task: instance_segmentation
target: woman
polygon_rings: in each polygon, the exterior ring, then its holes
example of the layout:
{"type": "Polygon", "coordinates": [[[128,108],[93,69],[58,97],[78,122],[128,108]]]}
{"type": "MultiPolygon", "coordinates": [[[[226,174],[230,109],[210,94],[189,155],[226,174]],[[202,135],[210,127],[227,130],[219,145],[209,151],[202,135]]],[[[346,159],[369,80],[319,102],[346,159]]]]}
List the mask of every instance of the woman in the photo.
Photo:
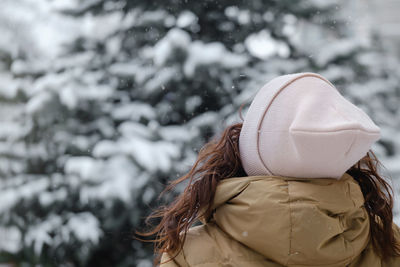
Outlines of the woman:
{"type": "Polygon", "coordinates": [[[144,236],[155,235],[156,265],[161,260],[161,267],[186,266],[275,266],[400,266],[400,231],[393,221],[392,209],[393,203],[391,186],[377,173],[379,162],[370,148],[380,137],[380,129],[363,111],[345,99],[327,79],[316,73],[298,73],[276,77],[259,90],[249,108],[244,121],[227,127],[218,140],[212,140],[201,149],[197,160],[189,173],[170,184],[165,190],[169,190],[182,181],[189,180],[188,187],[168,206],[162,207],[148,218],[160,218],[159,224],[144,236]],[[194,226],[200,220],[200,225],[194,226]]]}

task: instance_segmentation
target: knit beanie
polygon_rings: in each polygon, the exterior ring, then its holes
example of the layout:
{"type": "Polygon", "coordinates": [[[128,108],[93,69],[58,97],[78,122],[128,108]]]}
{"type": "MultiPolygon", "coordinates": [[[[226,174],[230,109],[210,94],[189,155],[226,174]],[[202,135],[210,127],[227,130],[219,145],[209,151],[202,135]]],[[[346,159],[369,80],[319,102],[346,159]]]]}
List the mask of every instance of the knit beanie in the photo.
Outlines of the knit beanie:
{"type": "Polygon", "coordinates": [[[342,96],[332,83],[322,76],[315,73],[305,72],[279,76],[266,83],[256,94],[246,114],[242,127],[239,139],[239,148],[241,161],[244,169],[249,176],[260,175],[270,175],[303,178],[333,178],[340,179],[347,170],[365,156],[372,144],[380,138],[380,129],[365,112],[350,102],[342,96]]]}

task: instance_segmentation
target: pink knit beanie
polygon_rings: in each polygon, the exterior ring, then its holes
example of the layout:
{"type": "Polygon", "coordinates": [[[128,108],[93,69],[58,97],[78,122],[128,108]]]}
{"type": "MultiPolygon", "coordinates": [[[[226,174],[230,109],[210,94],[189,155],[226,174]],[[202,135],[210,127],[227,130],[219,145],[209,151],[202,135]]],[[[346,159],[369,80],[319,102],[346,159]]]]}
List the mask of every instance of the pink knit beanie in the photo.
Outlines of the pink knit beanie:
{"type": "Polygon", "coordinates": [[[365,112],[344,98],[338,91],[327,79],[316,73],[296,73],[276,77],[263,86],[257,93],[250,106],[244,120],[239,140],[239,146],[241,161],[245,171],[249,176],[260,175],[269,175],[310,178],[334,178],[339,179],[349,168],[366,155],[372,144],[380,138],[380,129],[369,117],[365,112]]]}

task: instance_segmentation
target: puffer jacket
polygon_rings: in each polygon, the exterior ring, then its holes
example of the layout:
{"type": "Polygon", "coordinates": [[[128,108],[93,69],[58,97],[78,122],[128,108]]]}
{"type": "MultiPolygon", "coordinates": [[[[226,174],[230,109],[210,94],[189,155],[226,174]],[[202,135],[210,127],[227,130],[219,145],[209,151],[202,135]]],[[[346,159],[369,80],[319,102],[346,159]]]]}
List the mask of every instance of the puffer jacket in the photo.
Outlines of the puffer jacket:
{"type": "MultiPolygon", "coordinates": [[[[277,176],[259,176],[237,177],[223,180],[218,184],[213,204],[214,213],[208,218],[203,218],[204,224],[190,228],[185,240],[183,248],[174,260],[164,263],[170,256],[166,253],[162,254],[161,267],[192,266],[201,267],[232,266],[259,267],[257,266],[274,267],[288,266],[299,267],[313,266],[386,267],[400,267],[400,257],[395,257],[383,263],[373,249],[370,237],[370,227],[368,215],[364,206],[364,198],[358,183],[346,172],[340,179],[312,178],[296,178],[277,176]]],[[[400,241],[399,228],[393,223],[396,237],[400,241]]]]}

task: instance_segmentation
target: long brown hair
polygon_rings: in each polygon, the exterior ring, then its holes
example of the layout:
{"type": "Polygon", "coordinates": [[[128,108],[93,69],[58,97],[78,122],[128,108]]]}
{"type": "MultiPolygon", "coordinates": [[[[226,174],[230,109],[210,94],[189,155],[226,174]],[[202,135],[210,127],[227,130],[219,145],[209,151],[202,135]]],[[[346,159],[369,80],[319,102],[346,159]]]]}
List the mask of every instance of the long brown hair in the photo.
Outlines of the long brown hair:
{"type": "Polygon", "coordinates": [[[393,215],[392,211],[393,207],[393,189],[378,172],[378,171],[383,165],[377,158],[373,151],[369,149],[369,152],[346,172],[352,176],[359,184],[365,199],[364,206],[368,213],[370,222],[370,230],[372,243],[375,250],[380,257],[385,260],[392,256],[400,256],[400,247],[399,240],[395,239],[392,225],[393,221],[393,215]]]}
{"type": "MultiPolygon", "coordinates": [[[[154,242],[154,249],[156,256],[154,261],[155,265],[159,264],[162,253],[166,252],[171,255],[171,259],[175,258],[182,248],[188,229],[203,216],[209,214],[218,182],[226,178],[247,176],[241,164],[239,153],[239,139],[242,123],[237,123],[227,127],[219,138],[215,137],[201,148],[196,161],[188,173],[169,184],[161,195],[170,190],[180,183],[188,180],[188,185],[180,195],[168,206],[162,206],[145,219],[148,224],[151,219],[160,219],[159,223],[151,230],[147,232],[135,232],[144,237],[156,236],[149,240],[138,239],[143,241],[154,242]]],[[[393,216],[392,212],[393,204],[393,192],[391,187],[378,173],[379,162],[374,153],[370,150],[365,156],[347,171],[359,184],[365,199],[365,207],[369,215],[370,223],[370,230],[373,247],[381,258],[385,260],[391,256],[400,255],[400,247],[395,239],[392,227],[393,216]]]]}

